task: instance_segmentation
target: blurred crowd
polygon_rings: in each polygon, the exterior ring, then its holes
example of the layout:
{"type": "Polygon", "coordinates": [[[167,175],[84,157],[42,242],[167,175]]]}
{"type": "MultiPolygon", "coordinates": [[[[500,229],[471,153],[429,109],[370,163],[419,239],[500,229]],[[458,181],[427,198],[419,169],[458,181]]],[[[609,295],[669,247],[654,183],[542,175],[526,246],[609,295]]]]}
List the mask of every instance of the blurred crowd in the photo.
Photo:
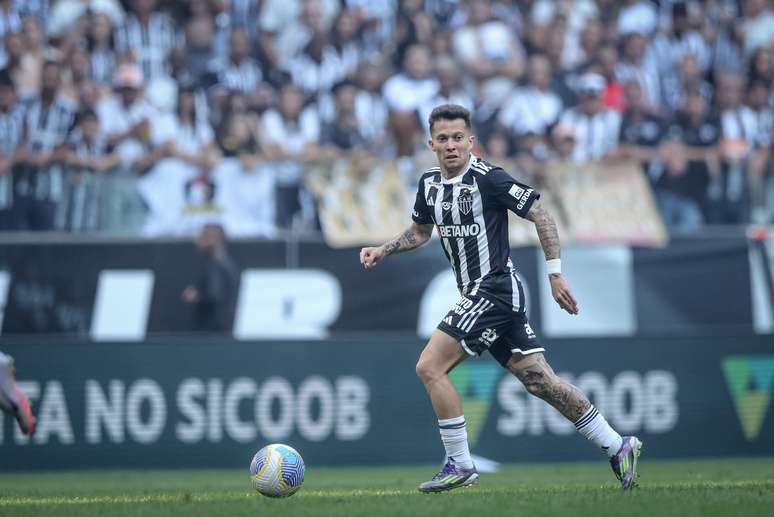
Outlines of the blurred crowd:
{"type": "Polygon", "coordinates": [[[0,230],[101,231],[101,203],[107,199],[115,210],[132,202],[153,216],[143,229],[148,234],[189,233],[218,217],[231,234],[274,236],[293,229],[319,231],[314,196],[304,187],[307,164],[366,154],[377,160],[396,160],[410,189],[417,176],[415,157],[426,152],[426,116],[439,103],[457,103],[472,109],[479,153],[494,163],[514,162],[522,175],[539,185],[555,160],[577,163],[625,158],[640,161],[668,228],[689,232],[707,224],[765,223],[774,220],[774,183],[771,172],[774,60],[774,5],[768,0],[649,1],[645,0],[197,0],[0,0],[0,230]],[[130,196],[107,192],[105,177],[130,187],[130,196]],[[180,213],[188,213],[190,228],[180,224],[180,213]]]}

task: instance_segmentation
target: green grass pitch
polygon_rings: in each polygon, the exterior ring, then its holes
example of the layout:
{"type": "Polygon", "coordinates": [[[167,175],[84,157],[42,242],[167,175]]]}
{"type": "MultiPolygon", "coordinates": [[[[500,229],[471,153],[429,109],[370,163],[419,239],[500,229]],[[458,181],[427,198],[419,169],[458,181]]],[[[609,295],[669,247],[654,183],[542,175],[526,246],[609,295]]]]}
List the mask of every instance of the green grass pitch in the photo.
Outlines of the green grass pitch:
{"type": "Polygon", "coordinates": [[[629,494],[622,492],[605,462],[564,464],[510,465],[495,474],[483,474],[480,485],[443,494],[420,494],[414,487],[434,473],[434,466],[391,468],[307,468],[304,487],[292,498],[276,500],[263,497],[251,490],[246,470],[102,471],[0,474],[0,516],[202,516],[345,516],[362,515],[371,517],[432,515],[493,517],[501,515],[597,517],[608,516],[761,516],[774,514],[774,459],[679,461],[648,461],[646,456],[641,463],[640,487],[629,494]]]}

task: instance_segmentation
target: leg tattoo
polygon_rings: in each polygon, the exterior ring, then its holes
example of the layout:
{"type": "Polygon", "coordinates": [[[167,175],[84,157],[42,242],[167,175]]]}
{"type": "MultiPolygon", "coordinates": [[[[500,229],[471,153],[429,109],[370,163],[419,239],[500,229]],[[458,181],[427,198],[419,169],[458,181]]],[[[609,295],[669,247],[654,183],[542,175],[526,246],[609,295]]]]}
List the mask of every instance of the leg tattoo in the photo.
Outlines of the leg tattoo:
{"type": "Polygon", "coordinates": [[[524,385],[528,392],[544,400],[550,404],[571,422],[576,422],[590,407],[590,402],[581,390],[558,377],[547,363],[541,353],[529,357],[509,362],[508,368],[524,385]]]}

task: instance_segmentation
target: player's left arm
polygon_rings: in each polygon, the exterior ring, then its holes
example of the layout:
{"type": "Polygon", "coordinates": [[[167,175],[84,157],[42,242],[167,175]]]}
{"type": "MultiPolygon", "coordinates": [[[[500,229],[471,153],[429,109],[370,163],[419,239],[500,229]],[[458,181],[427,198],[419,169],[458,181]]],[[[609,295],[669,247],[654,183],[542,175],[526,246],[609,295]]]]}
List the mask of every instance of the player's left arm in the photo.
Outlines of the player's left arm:
{"type": "MultiPolygon", "coordinates": [[[[535,224],[536,230],[547,261],[560,258],[560,242],[557,227],[554,219],[550,213],[542,207],[540,201],[536,200],[530,208],[525,217],[535,224]]],[[[560,307],[570,314],[579,314],[577,302],[572,294],[568,283],[561,273],[551,272],[549,278],[553,297],[560,307]]]]}
{"type": "Polygon", "coordinates": [[[415,221],[412,221],[409,227],[404,231],[380,246],[362,248],[360,254],[360,262],[366,270],[374,267],[387,256],[412,250],[424,244],[431,238],[433,226],[432,224],[419,224],[415,221]]]}

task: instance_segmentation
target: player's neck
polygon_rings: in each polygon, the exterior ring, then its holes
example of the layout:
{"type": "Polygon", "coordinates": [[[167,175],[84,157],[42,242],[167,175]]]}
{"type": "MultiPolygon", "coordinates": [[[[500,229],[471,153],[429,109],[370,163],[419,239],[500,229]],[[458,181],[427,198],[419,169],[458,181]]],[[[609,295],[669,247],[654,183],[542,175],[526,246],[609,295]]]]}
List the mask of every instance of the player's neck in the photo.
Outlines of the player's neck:
{"type": "Polygon", "coordinates": [[[452,179],[466,172],[470,165],[471,159],[471,155],[469,155],[468,159],[462,167],[456,168],[449,168],[444,165],[443,162],[439,163],[442,177],[447,180],[452,179]]]}

